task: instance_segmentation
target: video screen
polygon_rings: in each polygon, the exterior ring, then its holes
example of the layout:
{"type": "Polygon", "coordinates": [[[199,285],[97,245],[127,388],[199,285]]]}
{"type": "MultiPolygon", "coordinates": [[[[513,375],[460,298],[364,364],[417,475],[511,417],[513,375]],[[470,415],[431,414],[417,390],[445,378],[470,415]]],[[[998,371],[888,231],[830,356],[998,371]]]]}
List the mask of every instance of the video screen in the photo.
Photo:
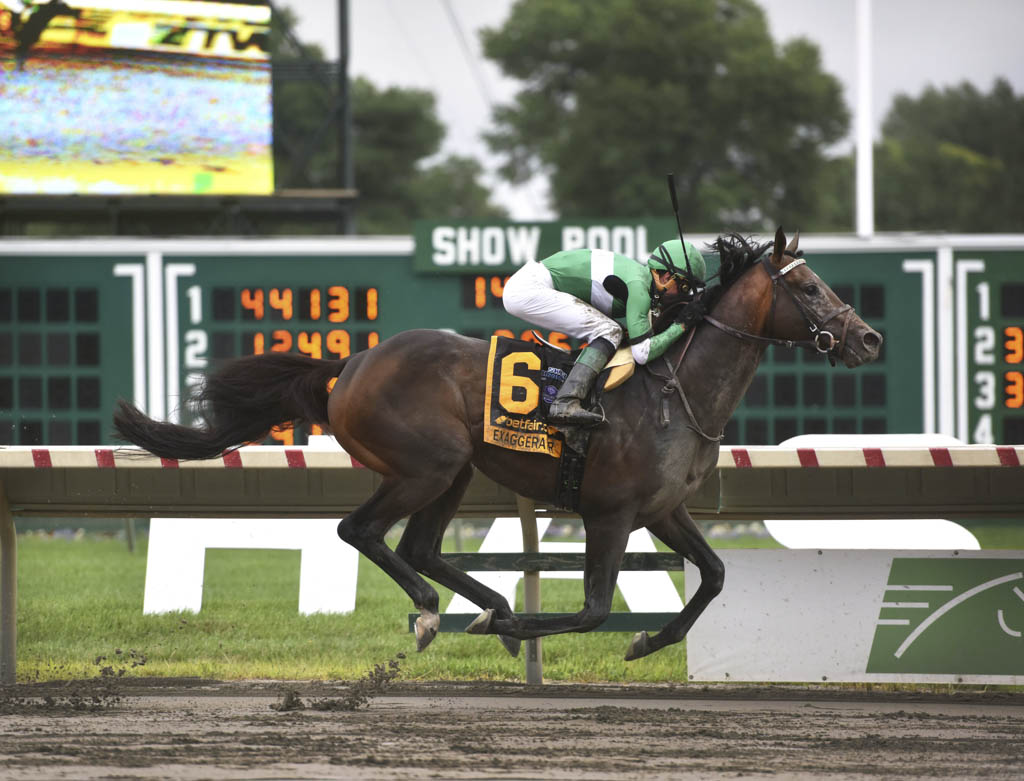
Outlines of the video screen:
{"type": "Polygon", "coordinates": [[[268,2],[181,0],[0,0],[0,193],[109,195],[266,194],[273,192],[271,76],[269,46],[271,11],[268,2]]]}

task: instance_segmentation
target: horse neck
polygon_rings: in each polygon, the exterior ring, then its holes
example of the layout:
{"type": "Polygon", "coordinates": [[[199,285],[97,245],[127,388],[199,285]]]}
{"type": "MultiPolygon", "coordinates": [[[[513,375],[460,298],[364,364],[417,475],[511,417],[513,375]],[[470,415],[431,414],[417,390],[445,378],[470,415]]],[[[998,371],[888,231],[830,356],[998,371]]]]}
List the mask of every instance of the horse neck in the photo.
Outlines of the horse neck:
{"type": "MultiPolygon", "coordinates": [[[[679,377],[689,398],[699,425],[711,435],[722,431],[740,403],[754,377],[765,350],[765,345],[732,336],[704,322],[699,327],[679,370],[679,377]]],[[[757,263],[726,290],[710,314],[718,320],[750,334],[766,335],[770,309],[770,280],[757,263]]],[[[673,365],[677,362],[685,340],[679,340],[670,359],[673,365]]]]}

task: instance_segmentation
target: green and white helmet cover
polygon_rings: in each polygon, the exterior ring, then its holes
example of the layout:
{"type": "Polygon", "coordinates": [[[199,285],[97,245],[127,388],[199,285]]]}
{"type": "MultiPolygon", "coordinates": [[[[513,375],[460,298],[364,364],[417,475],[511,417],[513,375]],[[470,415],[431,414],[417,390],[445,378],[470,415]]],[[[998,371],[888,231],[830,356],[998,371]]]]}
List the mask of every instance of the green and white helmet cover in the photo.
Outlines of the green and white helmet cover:
{"type": "Polygon", "coordinates": [[[670,270],[668,265],[663,258],[665,253],[667,253],[673,265],[684,274],[687,272],[687,258],[689,259],[690,271],[696,279],[703,283],[706,279],[706,267],[705,262],[701,254],[694,245],[689,242],[685,242],[685,256],[682,241],[677,238],[663,243],[651,253],[647,261],[648,267],[659,271],[670,270]]]}

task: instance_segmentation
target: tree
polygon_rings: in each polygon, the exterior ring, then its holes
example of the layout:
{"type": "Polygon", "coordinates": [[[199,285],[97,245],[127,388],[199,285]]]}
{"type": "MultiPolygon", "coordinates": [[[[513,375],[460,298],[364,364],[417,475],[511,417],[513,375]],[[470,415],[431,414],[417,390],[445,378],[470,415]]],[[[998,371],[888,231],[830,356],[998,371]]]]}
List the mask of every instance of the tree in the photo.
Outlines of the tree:
{"type": "Polygon", "coordinates": [[[987,95],[968,83],[942,90],[928,88],[917,99],[898,95],[884,121],[882,142],[875,150],[876,224],[882,230],[935,230],[969,232],[1024,231],[1024,148],[1020,142],[1024,122],[1024,96],[1016,96],[1007,81],[999,79],[987,95]]]}
{"type": "MultiPolygon", "coordinates": [[[[359,233],[411,233],[413,218],[478,218],[507,216],[504,210],[490,203],[488,190],[479,182],[484,168],[474,159],[452,156],[428,166],[423,162],[438,153],[446,131],[438,118],[434,94],[422,90],[398,88],[379,89],[363,77],[350,81],[354,178],[358,194],[356,222],[359,233]]],[[[337,91],[337,71],[325,61],[319,47],[306,47],[285,32],[294,26],[294,15],[287,7],[276,16],[272,36],[274,84],[275,175],[278,187],[340,187],[338,172],[338,126],[329,122],[337,91]]]]}
{"type": "Polygon", "coordinates": [[[353,134],[355,146],[355,177],[360,194],[358,224],[360,233],[411,233],[411,219],[478,218],[507,216],[504,210],[490,203],[488,190],[478,182],[483,170],[480,163],[470,158],[450,156],[433,165],[420,167],[421,161],[437,153],[446,131],[437,117],[433,93],[421,90],[393,88],[378,90],[368,80],[360,78],[353,82],[353,134]]]}
{"type": "MultiPolygon", "coordinates": [[[[526,82],[513,103],[496,110],[497,130],[487,137],[491,148],[506,159],[500,173],[512,182],[523,182],[538,171],[550,175],[554,209],[565,215],[597,217],[663,215],[667,209],[664,173],[675,172],[683,218],[687,230],[766,229],[781,223],[808,230],[832,228],[833,217],[822,205],[822,189],[844,179],[826,159],[825,148],[844,136],[850,120],[837,79],[823,72],[817,46],[801,38],[778,48],[771,39],[763,12],[752,0],[608,0],[599,4],[580,0],[518,0],[502,28],[483,31],[484,52],[509,75],[526,82]]],[[[844,196],[831,197],[833,208],[844,196]]]]}

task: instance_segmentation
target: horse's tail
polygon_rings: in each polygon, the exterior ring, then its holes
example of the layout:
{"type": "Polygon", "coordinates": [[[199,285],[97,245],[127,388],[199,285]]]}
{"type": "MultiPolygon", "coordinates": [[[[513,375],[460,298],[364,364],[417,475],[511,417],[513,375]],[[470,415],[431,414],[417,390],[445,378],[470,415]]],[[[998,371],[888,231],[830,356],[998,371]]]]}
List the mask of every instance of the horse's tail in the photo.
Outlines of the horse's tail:
{"type": "Polygon", "coordinates": [[[348,360],[321,360],[291,353],[269,353],[238,358],[226,363],[209,375],[195,397],[196,409],[205,423],[201,429],[153,420],[127,401],[120,400],[113,418],[114,427],[120,437],[160,457],[179,459],[207,459],[221,456],[225,450],[265,438],[274,426],[327,423],[328,382],[339,375],[348,360]]]}

